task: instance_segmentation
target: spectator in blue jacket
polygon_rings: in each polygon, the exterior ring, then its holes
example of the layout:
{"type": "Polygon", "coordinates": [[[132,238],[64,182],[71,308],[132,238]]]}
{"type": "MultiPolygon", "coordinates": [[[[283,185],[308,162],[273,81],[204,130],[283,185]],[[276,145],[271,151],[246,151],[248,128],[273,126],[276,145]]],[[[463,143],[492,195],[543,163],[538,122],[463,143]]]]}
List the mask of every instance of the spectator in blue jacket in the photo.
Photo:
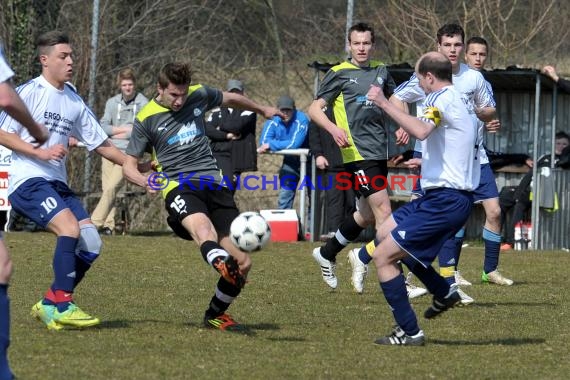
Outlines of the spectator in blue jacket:
{"type": "MultiPolygon", "coordinates": [[[[260,138],[260,146],[258,149],[258,153],[273,152],[288,149],[308,148],[308,131],[309,119],[303,112],[296,109],[294,100],[290,97],[285,95],[278,99],[277,106],[285,117],[283,118],[276,116],[265,122],[260,138]]],[[[278,200],[278,209],[292,209],[296,190],[300,177],[300,160],[299,156],[285,155],[283,161],[281,168],[279,172],[280,186],[280,190],[278,200]]]]}

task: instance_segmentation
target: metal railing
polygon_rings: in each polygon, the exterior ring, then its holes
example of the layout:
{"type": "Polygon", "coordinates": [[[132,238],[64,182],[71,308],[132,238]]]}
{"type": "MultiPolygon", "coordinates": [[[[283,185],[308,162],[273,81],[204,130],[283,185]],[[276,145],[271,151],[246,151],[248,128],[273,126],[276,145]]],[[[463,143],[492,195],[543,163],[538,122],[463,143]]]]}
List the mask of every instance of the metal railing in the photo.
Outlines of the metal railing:
{"type": "MultiPolygon", "coordinates": [[[[301,222],[301,231],[305,237],[310,230],[310,236],[309,240],[313,242],[315,238],[315,214],[314,207],[311,207],[310,212],[310,227],[307,226],[307,205],[306,207],[307,190],[307,186],[302,186],[297,192],[299,196],[299,215],[301,222]]],[[[305,179],[307,174],[307,164],[309,156],[309,149],[305,148],[301,148],[297,149],[287,149],[266,153],[270,154],[300,156],[300,176],[301,180],[299,183],[305,179]]],[[[315,174],[316,170],[314,158],[311,157],[311,177],[312,184],[315,184],[315,174]]],[[[310,195],[311,204],[315,206],[315,191],[311,191],[310,195]]]]}

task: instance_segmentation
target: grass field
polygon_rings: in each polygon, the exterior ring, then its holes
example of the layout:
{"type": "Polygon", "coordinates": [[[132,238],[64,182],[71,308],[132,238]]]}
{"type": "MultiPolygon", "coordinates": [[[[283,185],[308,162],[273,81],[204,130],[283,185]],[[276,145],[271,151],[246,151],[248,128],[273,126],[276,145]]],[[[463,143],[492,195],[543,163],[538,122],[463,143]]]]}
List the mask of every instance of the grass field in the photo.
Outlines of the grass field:
{"type": "MultiPolygon", "coordinates": [[[[435,320],[419,320],[428,340],[425,347],[385,347],[372,344],[375,338],[390,331],[393,319],[372,272],[368,278],[364,295],[352,293],[349,280],[350,270],[344,251],[338,261],[339,288],[331,293],[322,280],[317,266],[310,255],[312,243],[271,244],[263,251],[254,254],[250,282],[229,311],[235,318],[248,326],[252,334],[242,335],[204,329],[201,324],[204,311],[211,297],[217,276],[202,260],[194,244],[168,236],[106,236],[103,254],[76,293],[77,304],[103,320],[101,327],[79,331],[50,332],[29,316],[30,309],[50,283],[54,237],[46,233],[11,233],[5,236],[16,267],[10,288],[12,319],[11,366],[19,380],[64,378],[69,379],[438,379],[567,379],[570,375],[570,302],[568,298],[570,254],[562,251],[509,253],[502,255],[501,264],[504,273],[517,282],[511,288],[477,283],[483,258],[482,248],[465,248],[462,255],[462,274],[475,285],[463,289],[477,301],[472,306],[454,309],[435,320]]],[[[412,302],[415,309],[421,316],[430,300],[425,297],[412,302]]]]}

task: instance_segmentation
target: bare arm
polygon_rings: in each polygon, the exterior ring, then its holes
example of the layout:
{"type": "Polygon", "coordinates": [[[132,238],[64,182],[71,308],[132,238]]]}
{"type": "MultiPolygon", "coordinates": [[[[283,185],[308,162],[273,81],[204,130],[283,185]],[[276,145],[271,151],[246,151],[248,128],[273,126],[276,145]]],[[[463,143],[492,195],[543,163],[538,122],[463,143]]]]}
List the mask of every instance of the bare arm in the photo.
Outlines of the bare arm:
{"type": "Polygon", "coordinates": [[[246,97],[240,94],[228,92],[223,92],[223,99],[222,104],[223,106],[249,110],[262,115],[266,118],[270,118],[276,116],[285,117],[276,107],[266,106],[261,105],[246,97]]]}
{"type": "Polygon", "coordinates": [[[481,107],[483,108],[478,108],[474,111],[479,119],[484,122],[491,122],[498,119],[495,107],[481,107]]]}
{"type": "Polygon", "coordinates": [[[155,192],[156,189],[150,188],[148,181],[148,177],[143,174],[139,171],[138,164],[138,158],[130,155],[126,155],[123,164],[123,174],[126,179],[131,182],[137,185],[146,189],[150,192],[155,192]]]}
{"type": "Polygon", "coordinates": [[[327,105],[326,100],[320,98],[313,101],[308,110],[308,114],[310,119],[320,127],[325,129],[333,138],[336,144],[340,147],[346,147],[350,146],[350,145],[346,131],[340,128],[335,124],[328,118],[323,110],[327,105]]]}
{"type": "Polygon", "coordinates": [[[31,115],[20,97],[9,82],[2,82],[0,85],[0,108],[6,111],[11,117],[17,121],[27,129],[32,137],[41,144],[45,142],[49,137],[49,132],[45,126],[36,122],[31,115]]]}
{"type": "Polygon", "coordinates": [[[108,138],[103,143],[96,148],[95,149],[96,152],[110,161],[114,163],[119,165],[123,165],[126,155],[117,148],[115,146],[108,138]]]}
{"type": "Polygon", "coordinates": [[[409,104],[401,100],[394,96],[389,97],[389,101],[401,110],[406,113],[409,114],[409,104]]]}
{"type": "Polygon", "coordinates": [[[47,161],[50,160],[61,160],[66,155],[68,151],[61,143],[48,148],[39,148],[21,139],[19,135],[0,130],[0,142],[6,147],[13,151],[26,155],[30,157],[47,161]]]}
{"type": "Polygon", "coordinates": [[[436,127],[435,124],[425,122],[413,116],[409,115],[396,105],[386,99],[381,88],[377,86],[371,86],[367,96],[369,100],[372,101],[385,112],[409,134],[423,141],[436,127]]]}

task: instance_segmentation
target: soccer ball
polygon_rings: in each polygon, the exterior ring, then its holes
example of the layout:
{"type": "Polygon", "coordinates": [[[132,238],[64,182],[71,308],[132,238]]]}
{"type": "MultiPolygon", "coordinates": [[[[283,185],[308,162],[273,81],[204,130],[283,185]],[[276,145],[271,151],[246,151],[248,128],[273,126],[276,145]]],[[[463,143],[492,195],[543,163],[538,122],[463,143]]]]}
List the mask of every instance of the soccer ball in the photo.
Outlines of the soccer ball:
{"type": "Polygon", "coordinates": [[[232,223],[230,229],[230,239],[240,249],[247,252],[258,250],[265,246],[269,240],[271,235],[271,231],[269,226],[265,219],[258,213],[249,211],[241,213],[232,223]]]}

